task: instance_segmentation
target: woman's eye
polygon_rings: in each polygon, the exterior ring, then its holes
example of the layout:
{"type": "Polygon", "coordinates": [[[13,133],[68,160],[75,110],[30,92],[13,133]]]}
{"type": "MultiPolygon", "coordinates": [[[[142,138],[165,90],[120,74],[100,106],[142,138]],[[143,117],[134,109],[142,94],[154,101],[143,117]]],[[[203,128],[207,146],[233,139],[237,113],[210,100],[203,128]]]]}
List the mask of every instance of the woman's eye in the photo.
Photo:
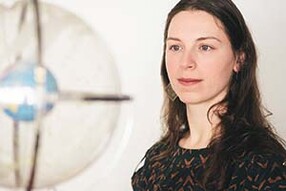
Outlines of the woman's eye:
{"type": "Polygon", "coordinates": [[[171,45],[169,48],[169,50],[176,51],[180,51],[181,49],[182,48],[178,45],[171,45]]]}
{"type": "Polygon", "coordinates": [[[203,45],[199,48],[202,50],[205,51],[209,51],[214,48],[210,47],[212,46],[207,45],[203,45]]]}

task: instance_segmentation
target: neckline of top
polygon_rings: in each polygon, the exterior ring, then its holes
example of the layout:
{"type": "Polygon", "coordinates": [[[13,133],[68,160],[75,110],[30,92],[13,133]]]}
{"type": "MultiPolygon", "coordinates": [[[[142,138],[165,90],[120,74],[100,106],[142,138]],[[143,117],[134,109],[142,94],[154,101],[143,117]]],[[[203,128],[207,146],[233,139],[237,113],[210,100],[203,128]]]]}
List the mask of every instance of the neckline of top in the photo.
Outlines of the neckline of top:
{"type": "Polygon", "coordinates": [[[210,150],[210,148],[209,147],[199,148],[193,148],[189,149],[191,148],[186,148],[179,145],[179,143],[177,143],[176,146],[176,148],[182,151],[187,152],[187,151],[190,152],[197,152],[195,153],[200,152],[205,152],[210,150]]]}

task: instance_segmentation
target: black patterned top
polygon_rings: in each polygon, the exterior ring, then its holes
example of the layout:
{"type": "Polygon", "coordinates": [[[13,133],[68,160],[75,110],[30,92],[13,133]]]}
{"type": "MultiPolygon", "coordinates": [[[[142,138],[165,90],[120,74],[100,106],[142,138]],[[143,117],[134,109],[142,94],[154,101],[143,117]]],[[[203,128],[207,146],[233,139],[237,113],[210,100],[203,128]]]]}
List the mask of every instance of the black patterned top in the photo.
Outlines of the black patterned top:
{"type": "MultiPolygon", "coordinates": [[[[154,156],[162,152],[166,147],[165,145],[159,142],[151,147],[146,153],[144,165],[133,174],[132,179],[133,191],[204,191],[204,189],[200,186],[198,181],[202,174],[205,167],[204,165],[209,155],[209,148],[194,150],[186,149],[176,146],[170,156],[158,161],[149,160],[154,156]]],[[[286,191],[286,171],[285,162],[283,166],[283,159],[277,156],[269,157],[271,156],[266,157],[258,154],[250,154],[231,168],[231,172],[226,173],[231,175],[228,178],[229,182],[225,190],[230,191],[286,191]]]]}

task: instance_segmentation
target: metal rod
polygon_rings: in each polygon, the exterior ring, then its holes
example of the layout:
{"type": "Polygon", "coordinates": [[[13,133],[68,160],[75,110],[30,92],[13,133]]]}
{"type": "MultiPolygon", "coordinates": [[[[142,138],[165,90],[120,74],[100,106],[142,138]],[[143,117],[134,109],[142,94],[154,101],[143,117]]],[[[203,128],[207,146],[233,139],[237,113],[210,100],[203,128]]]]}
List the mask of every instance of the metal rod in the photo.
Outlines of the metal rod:
{"type": "Polygon", "coordinates": [[[20,15],[20,19],[18,27],[18,32],[19,32],[21,31],[24,24],[26,18],[28,5],[28,1],[24,1],[22,7],[21,13],[20,15]]]}
{"type": "MultiPolygon", "coordinates": [[[[32,162],[32,166],[29,179],[28,184],[26,188],[26,191],[31,191],[33,188],[37,169],[39,150],[40,146],[41,130],[41,126],[42,114],[41,110],[42,104],[41,102],[39,108],[36,109],[38,109],[36,121],[36,133],[35,131],[36,136],[34,148],[34,150],[32,162]]],[[[42,35],[41,26],[40,13],[38,0],[32,0],[32,3],[34,10],[35,31],[36,35],[37,51],[36,50],[37,58],[37,64],[40,68],[41,67],[43,66],[42,59],[42,35]]],[[[41,78],[39,83],[39,79],[35,79],[38,87],[39,87],[41,92],[43,86],[41,78]]]]}
{"type": "Polygon", "coordinates": [[[15,183],[17,187],[21,187],[20,186],[22,182],[20,171],[20,167],[19,154],[19,122],[15,121],[13,121],[13,145],[14,159],[15,169],[14,173],[15,179],[15,183]]]}
{"type": "Polygon", "coordinates": [[[129,96],[120,94],[103,94],[91,93],[83,92],[67,91],[63,91],[59,93],[59,100],[62,101],[85,101],[89,102],[96,101],[108,101],[112,102],[129,101],[133,99],[129,96]]]}
{"type": "Polygon", "coordinates": [[[37,56],[38,66],[43,66],[42,57],[42,31],[41,24],[40,13],[40,9],[39,5],[38,0],[32,0],[33,8],[34,8],[35,26],[36,35],[37,43],[37,56]]]}
{"type": "Polygon", "coordinates": [[[36,132],[36,138],[34,148],[33,158],[32,163],[32,167],[29,180],[26,190],[27,191],[31,191],[33,189],[35,177],[37,166],[38,160],[38,156],[40,145],[40,135],[41,137],[40,129],[40,125],[41,124],[37,123],[36,132]]]}

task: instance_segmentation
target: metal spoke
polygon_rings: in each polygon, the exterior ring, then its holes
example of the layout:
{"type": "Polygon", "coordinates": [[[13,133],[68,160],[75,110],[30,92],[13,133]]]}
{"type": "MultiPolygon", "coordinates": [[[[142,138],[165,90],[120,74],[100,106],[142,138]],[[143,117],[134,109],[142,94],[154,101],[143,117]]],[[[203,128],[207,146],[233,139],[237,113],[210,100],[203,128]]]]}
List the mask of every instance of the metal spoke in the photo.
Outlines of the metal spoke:
{"type": "Polygon", "coordinates": [[[90,93],[71,91],[65,91],[59,93],[59,100],[62,101],[85,101],[89,102],[94,101],[109,101],[113,102],[128,101],[132,99],[130,96],[119,94],[104,94],[90,93]]]}

